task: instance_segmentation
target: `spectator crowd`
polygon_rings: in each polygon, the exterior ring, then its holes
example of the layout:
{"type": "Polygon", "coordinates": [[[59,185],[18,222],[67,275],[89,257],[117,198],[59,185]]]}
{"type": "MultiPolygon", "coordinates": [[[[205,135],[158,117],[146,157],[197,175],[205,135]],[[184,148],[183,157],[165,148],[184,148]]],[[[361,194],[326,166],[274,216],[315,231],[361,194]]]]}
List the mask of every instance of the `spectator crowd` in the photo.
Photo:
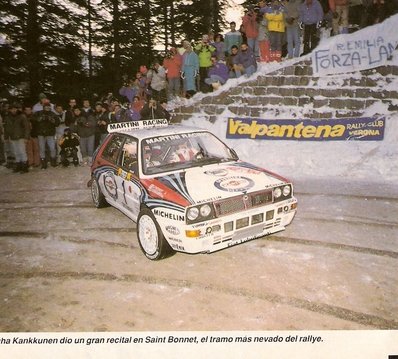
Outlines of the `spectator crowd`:
{"type": "MultiPolygon", "coordinates": [[[[95,149],[106,138],[108,123],[158,118],[171,118],[166,109],[167,102],[181,97],[190,98],[196,93],[216,90],[231,78],[250,76],[257,71],[257,63],[278,62],[285,58],[293,58],[310,52],[318,45],[321,28],[328,29],[334,35],[350,32],[349,16],[350,8],[350,0],[268,0],[249,6],[242,19],[242,24],[238,30],[235,21],[229,24],[229,30],[224,34],[204,34],[198,43],[183,39],[180,46],[175,45],[166,51],[164,58],[156,60],[148,67],[142,64],[133,76],[125,75],[117,97],[110,93],[92,106],[91,99],[83,99],[79,105],[76,98],[70,98],[67,106],[57,103],[53,104],[45,94],[40,94],[37,103],[32,106],[10,103],[4,98],[0,104],[0,163],[16,172],[26,173],[31,167],[68,166],[71,160],[74,165],[90,164],[95,149]]],[[[362,27],[379,22],[397,11],[397,0],[362,0],[362,10],[358,26],[362,27]]]]}

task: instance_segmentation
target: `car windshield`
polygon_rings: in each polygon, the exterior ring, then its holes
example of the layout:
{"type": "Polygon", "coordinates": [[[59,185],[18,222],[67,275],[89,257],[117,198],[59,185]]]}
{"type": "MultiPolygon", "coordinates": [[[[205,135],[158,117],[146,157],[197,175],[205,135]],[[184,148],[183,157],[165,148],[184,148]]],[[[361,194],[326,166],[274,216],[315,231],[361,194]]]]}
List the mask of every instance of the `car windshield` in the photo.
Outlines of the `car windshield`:
{"type": "Polygon", "coordinates": [[[161,173],[169,171],[186,169],[192,167],[223,162],[232,161],[237,159],[232,151],[216,137],[208,132],[192,132],[194,133],[173,134],[145,139],[141,143],[141,151],[143,159],[143,172],[148,175],[161,173]]]}

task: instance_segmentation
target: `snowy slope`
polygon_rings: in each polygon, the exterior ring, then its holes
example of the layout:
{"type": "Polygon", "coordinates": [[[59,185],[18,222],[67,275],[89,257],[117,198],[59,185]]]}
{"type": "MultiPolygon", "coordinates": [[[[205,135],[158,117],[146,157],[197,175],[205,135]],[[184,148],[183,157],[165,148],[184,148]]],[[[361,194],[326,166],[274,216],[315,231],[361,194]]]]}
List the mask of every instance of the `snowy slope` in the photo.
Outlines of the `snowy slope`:
{"type": "MultiPolygon", "coordinates": [[[[392,182],[398,180],[398,112],[389,110],[388,105],[377,103],[366,110],[364,117],[385,115],[386,119],[385,137],[383,141],[336,141],[326,142],[248,140],[244,139],[234,140],[226,139],[227,118],[232,117],[239,117],[227,109],[217,118],[214,124],[207,121],[203,114],[197,113],[183,123],[209,129],[237,151],[241,159],[246,160],[281,174],[292,179],[304,179],[308,177],[340,177],[364,180],[371,182],[392,182]]],[[[276,111],[264,111],[260,118],[269,119],[286,119],[293,118],[292,113],[296,114],[295,118],[305,118],[303,108],[290,106],[289,108],[278,107],[276,111]]],[[[326,86],[338,88],[340,83],[346,78],[350,77],[361,78],[361,72],[329,76],[312,85],[315,89],[326,86]]],[[[272,72],[281,67],[291,65],[299,60],[289,60],[279,64],[274,63],[261,65],[258,72],[250,78],[254,80],[258,75],[272,72]]],[[[213,94],[213,96],[250,79],[245,78],[230,80],[219,90],[213,94]]],[[[379,91],[386,87],[391,90],[398,90],[398,76],[392,76],[392,82],[388,85],[380,79],[379,91]]],[[[186,105],[199,102],[204,95],[198,94],[189,100],[184,100],[186,105]]],[[[398,65],[397,49],[391,64],[398,65]]],[[[398,98],[393,104],[398,106],[398,98]]],[[[334,109],[324,108],[329,112],[334,109]]],[[[375,73],[376,77],[381,75],[375,73]]]]}

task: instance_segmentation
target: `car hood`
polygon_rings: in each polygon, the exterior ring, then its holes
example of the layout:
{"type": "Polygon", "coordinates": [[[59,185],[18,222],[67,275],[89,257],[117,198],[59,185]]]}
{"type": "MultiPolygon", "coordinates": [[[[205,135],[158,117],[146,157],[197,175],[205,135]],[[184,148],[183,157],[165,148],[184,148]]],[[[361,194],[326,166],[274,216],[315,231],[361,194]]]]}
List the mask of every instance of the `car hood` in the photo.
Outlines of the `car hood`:
{"type": "Polygon", "coordinates": [[[187,201],[184,205],[191,204],[195,204],[213,201],[231,197],[240,194],[258,191],[284,184],[287,180],[277,175],[244,162],[235,162],[233,163],[211,165],[200,167],[194,167],[178,173],[157,177],[149,183],[149,189],[156,187],[165,189],[162,198],[169,197],[166,193],[170,191],[174,192],[174,199],[176,192],[187,201]]]}

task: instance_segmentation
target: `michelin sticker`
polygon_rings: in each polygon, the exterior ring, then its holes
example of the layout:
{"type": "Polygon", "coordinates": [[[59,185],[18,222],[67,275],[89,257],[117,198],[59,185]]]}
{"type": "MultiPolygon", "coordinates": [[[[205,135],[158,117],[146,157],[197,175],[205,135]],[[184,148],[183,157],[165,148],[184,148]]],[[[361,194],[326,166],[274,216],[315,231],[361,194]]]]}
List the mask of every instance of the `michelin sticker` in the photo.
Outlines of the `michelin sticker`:
{"type": "Polygon", "coordinates": [[[223,178],[215,181],[214,183],[215,187],[223,191],[232,192],[237,192],[246,191],[253,187],[255,183],[254,182],[254,181],[246,177],[238,176],[233,176],[231,177],[223,178]]]}

